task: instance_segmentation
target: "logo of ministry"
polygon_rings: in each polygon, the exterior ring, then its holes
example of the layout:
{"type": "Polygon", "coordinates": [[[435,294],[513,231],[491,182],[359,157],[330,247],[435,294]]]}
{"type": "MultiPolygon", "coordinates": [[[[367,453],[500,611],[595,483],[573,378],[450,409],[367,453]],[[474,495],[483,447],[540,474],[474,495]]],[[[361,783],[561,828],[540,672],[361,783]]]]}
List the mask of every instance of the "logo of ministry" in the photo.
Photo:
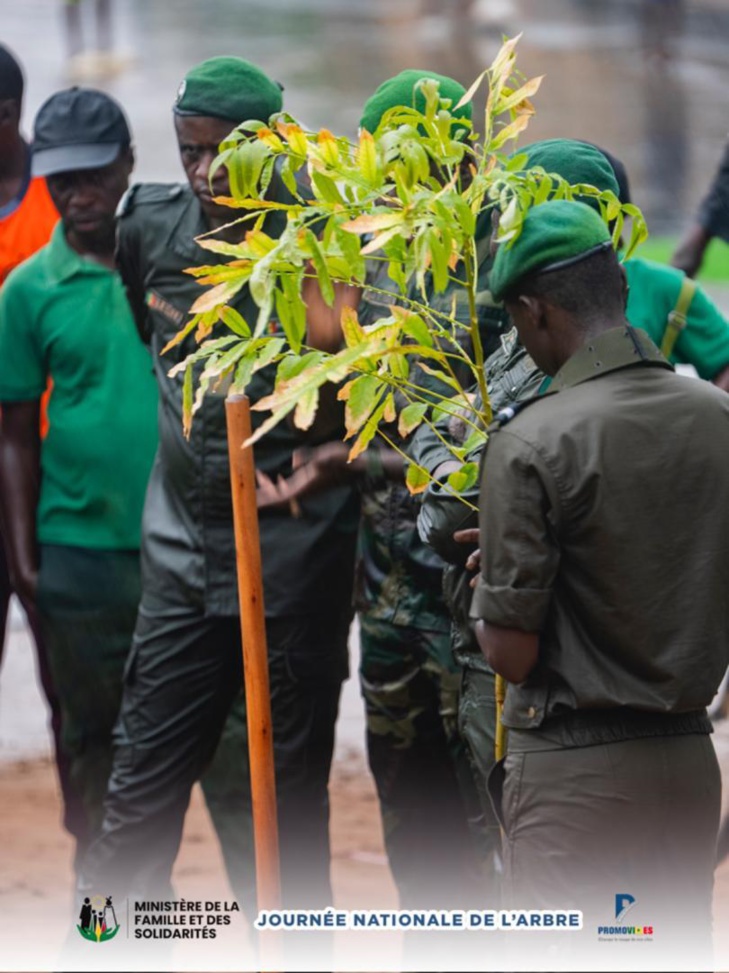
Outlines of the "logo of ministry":
{"type": "Polygon", "coordinates": [[[111,896],[94,895],[94,896],[84,898],[79,915],[79,923],[76,928],[81,936],[89,941],[98,943],[110,940],[117,934],[119,928],[111,896]]]}

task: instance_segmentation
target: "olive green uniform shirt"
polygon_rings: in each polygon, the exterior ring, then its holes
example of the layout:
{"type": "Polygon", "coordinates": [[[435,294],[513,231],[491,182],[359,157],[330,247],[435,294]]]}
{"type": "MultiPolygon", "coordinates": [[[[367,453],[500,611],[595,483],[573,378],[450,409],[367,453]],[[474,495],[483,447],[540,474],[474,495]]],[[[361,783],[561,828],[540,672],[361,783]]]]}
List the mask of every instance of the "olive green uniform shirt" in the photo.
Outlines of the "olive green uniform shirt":
{"type": "MultiPolygon", "coordinates": [[[[150,345],[160,394],[159,447],[152,470],[144,513],[142,548],[143,603],[150,611],[168,607],[192,608],[208,616],[232,616],[238,613],[235,549],[224,400],[227,390],[207,394],[194,420],[189,441],[184,437],[182,423],[182,375],[171,377],[168,371],[197,347],[193,334],[163,356],[161,351],[188,319],[189,308],[203,290],[184,269],[209,263],[209,253],[197,245],[195,237],[208,230],[198,201],[186,185],[135,185],[122,202],[119,221],[118,262],[139,329],[150,345]]],[[[316,612],[350,599],[358,509],[351,487],[343,485],[302,501],[302,517],[292,517],[288,510],[261,512],[260,522],[265,608],[268,617],[316,612]]],[[[253,447],[256,466],[273,479],[290,475],[293,450],[313,440],[283,421],[253,447]]],[[[246,391],[253,403],[271,392],[276,371],[270,367],[257,372],[246,391]]],[[[258,312],[246,286],[229,303],[252,324],[258,312]]],[[[282,216],[271,214],[265,228],[272,235],[282,228],[282,216]]],[[[252,412],[254,430],[267,414],[252,412]]]]}
{"type": "Polygon", "coordinates": [[[482,574],[473,601],[471,616],[508,629],[540,633],[539,661],[523,684],[508,687],[504,725],[548,738],[555,721],[577,710],[590,725],[552,740],[566,746],[606,740],[596,729],[619,713],[621,725],[608,728],[607,740],[638,735],[641,715],[678,716],[673,732],[706,732],[711,728],[704,714],[729,663],[729,558],[729,397],[708,384],[676,375],[651,341],[637,329],[617,327],[586,343],[559,371],[547,392],[495,426],[484,454],[480,508],[482,574]]]}

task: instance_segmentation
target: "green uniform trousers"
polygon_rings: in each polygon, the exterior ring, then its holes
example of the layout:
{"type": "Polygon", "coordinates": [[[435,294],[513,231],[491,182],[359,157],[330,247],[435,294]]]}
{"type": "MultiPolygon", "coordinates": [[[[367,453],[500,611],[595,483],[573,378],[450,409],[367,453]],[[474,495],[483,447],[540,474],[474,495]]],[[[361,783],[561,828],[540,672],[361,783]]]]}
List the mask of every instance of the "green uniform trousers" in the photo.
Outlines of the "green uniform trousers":
{"type": "Polygon", "coordinates": [[[122,674],[131,642],[140,594],[139,552],[98,550],[58,545],[42,545],[37,595],[39,620],[53,681],[61,706],[61,747],[70,766],[71,786],[79,796],[85,819],[76,829],[77,855],[81,853],[101,822],[103,801],[112,761],[111,737],[121,698],[122,674]]]}
{"type": "MultiPolygon", "coordinates": [[[[592,963],[578,968],[625,969],[676,969],[712,970],[711,945],[713,875],[721,796],[720,773],[712,742],[706,734],[649,737],[576,748],[506,753],[502,809],[506,834],[504,887],[505,907],[524,909],[582,909],[585,927],[578,934],[552,934],[555,956],[566,949],[571,961],[592,963]],[[641,928],[638,939],[609,929],[641,928]]],[[[544,947],[548,941],[541,932],[538,939],[544,947]]]]}

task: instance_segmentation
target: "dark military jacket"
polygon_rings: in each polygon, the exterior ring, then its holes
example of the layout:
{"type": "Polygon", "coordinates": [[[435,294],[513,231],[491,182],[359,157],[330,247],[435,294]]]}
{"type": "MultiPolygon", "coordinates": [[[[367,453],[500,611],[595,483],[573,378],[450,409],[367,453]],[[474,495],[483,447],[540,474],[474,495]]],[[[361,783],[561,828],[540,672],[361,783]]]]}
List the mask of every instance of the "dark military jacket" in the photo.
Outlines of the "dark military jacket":
{"type": "MultiPolygon", "coordinates": [[[[151,475],[144,512],[142,550],[144,587],[143,604],[158,610],[167,606],[191,608],[212,616],[235,615],[238,611],[234,540],[224,404],[225,390],[208,394],[194,419],[189,441],[184,438],[182,424],[182,375],[170,377],[168,371],[197,347],[193,334],[162,357],[161,350],[186,322],[191,305],[202,292],[194,278],[182,271],[210,262],[209,253],[198,246],[194,238],[208,229],[196,198],[186,186],[153,184],[133,186],[121,204],[118,237],[118,263],[141,334],[150,345],[160,393],[159,422],[159,447],[151,475]]],[[[294,519],[289,512],[265,511],[260,514],[260,525],[266,614],[271,616],[323,610],[339,598],[350,598],[357,507],[352,488],[343,485],[302,502],[302,516],[294,519]]],[[[254,447],[255,465],[273,478],[291,473],[291,454],[306,438],[284,421],[254,447]]],[[[274,374],[270,368],[257,373],[246,391],[253,402],[272,391],[274,374]]],[[[251,323],[258,312],[246,287],[230,303],[251,323]]],[[[280,214],[274,214],[265,227],[272,234],[282,227],[280,214]]],[[[266,415],[252,412],[254,429],[266,415]]]]}
{"type": "MultiPolygon", "coordinates": [[[[447,562],[443,577],[444,596],[452,621],[452,645],[455,657],[460,664],[485,671],[491,671],[476,641],[469,617],[472,592],[470,585],[471,575],[465,570],[465,561],[470,551],[468,547],[453,540],[454,531],[477,527],[478,485],[463,494],[470,507],[436,483],[431,483],[424,494],[418,518],[418,528],[421,539],[447,562]]],[[[518,343],[516,329],[501,337],[499,349],[489,357],[485,365],[490,403],[494,414],[512,404],[532,397],[537,394],[544,378],[524,348],[518,343]]],[[[437,432],[424,424],[418,431],[408,449],[410,455],[432,474],[443,463],[453,458],[437,432]]],[[[439,435],[457,446],[462,444],[464,435],[450,416],[436,422],[439,435]]],[[[470,459],[479,462],[483,449],[478,449],[470,459]]],[[[476,409],[480,401],[476,393],[476,409]]]]}
{"type": "Polygon", "coordinates": [[[560,369],[546,392],[495,426],[488,441],[482,475],[480,510],[482,566],[471,615],[500,627],[540,633],[539,661],[524,683],[508,688],[504,725],[544,737],[548,745],[579,745],[579,738],[551,731],[554,721],[571,714],[595,716],[595,727],[614,735],[639,735],[640,713],[678,718],[674,732],[701,732],[707,707],[729,663],[729,563],[725,554],[729,548],[729,397],[707,384],[676,375],[644,332],[620,326],[587,341],[560,369]],[[607,718],[616,712],[619,726],[607,718]]]}

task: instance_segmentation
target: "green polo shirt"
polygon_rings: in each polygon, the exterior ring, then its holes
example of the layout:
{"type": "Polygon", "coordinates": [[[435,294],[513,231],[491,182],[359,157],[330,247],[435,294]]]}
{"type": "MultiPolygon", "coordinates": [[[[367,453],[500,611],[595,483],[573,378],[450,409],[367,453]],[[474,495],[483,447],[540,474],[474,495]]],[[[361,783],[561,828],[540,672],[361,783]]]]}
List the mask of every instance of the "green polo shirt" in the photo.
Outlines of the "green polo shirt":
{"type": "MultiPolygon", "coordinates": [[[[669,315],[676,306],[685,274],[677,269],[638,258],[633,258],[624,262],[629,288],[626,315],[631,324],[646,331],[657,346],[661,346],[669,315]]],[[[692,364],[701,378],[711,380],[729,364],[729,323],[702,289],[697,287],[688,309],[686,326],[680,334],[670,359],[671,363],[692,364]]]]}
{"type": "Polygon", "coordinates": [[[49,243],[10,275],[0,294],[0,402],[22,402],[40,399],[51,376],[52,388],[48,409],[49,430],[41,446],[41,482],[36,535],[40,543],[103,549],[130,549],[139,548],[141,516],[146,486],[157,442],[156,420],[157,392],[149,352],[139,339],[119,276],[102,265],[82,257],[69,247],[59,222],[49,243]]]}

